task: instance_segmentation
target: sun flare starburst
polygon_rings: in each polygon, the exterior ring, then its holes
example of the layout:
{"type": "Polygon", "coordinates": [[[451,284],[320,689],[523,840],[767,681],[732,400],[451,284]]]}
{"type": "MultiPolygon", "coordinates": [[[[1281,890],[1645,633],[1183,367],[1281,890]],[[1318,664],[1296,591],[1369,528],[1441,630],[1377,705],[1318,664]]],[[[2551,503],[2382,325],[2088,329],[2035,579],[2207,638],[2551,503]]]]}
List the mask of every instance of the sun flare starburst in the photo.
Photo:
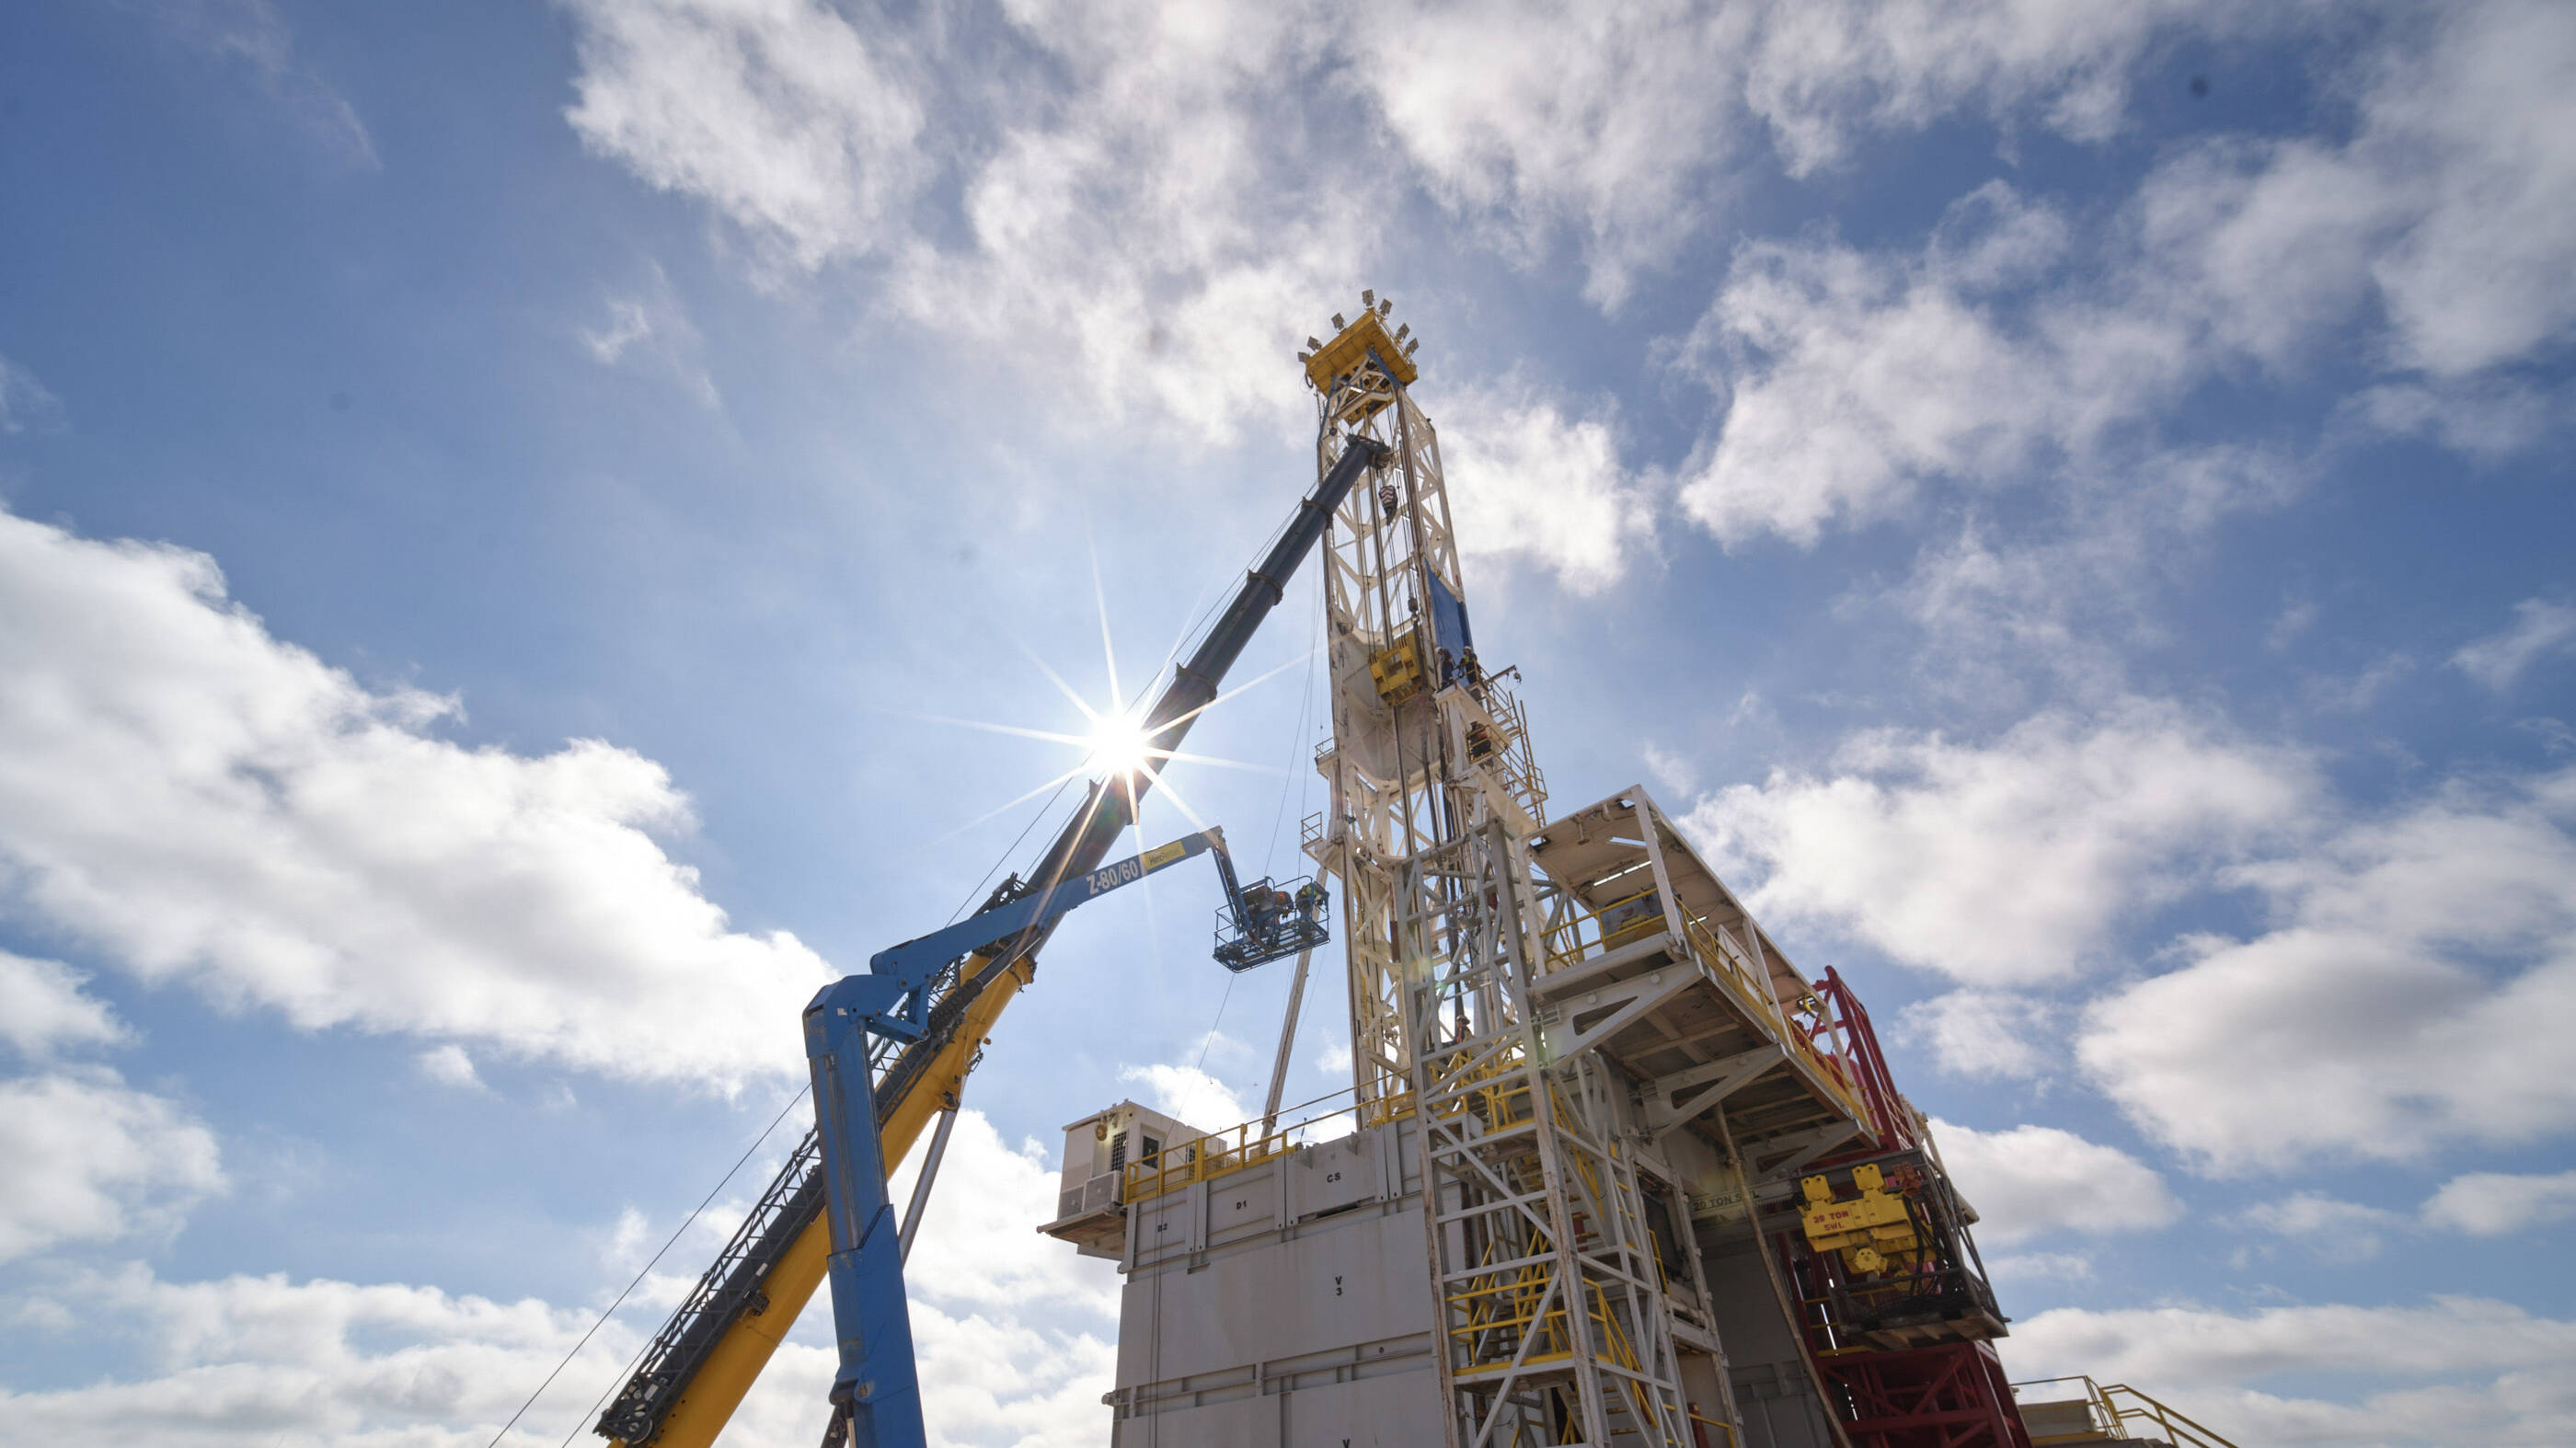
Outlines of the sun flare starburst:
{"type": "Polygon", "coordinates": [[[1131,714],[1104,714],[1094,718],[1085,739],[1088,751],[1085,768],[1121,777],[1131,776],[1150,767],[1156,757],[1142,720],[1131,714]]]}
{"type": "Polygon", "coordinates": [[[1104,788],[1094,792],[1092,809],[1123,796],[1129,821],[1142,824],[1137,814],[1149,796],[1175,811],[1195,830],[1209,826],[1165,771],[1175,761],[1288,777],[1288,769],[1184,751],[1176,745],[1199,714],[1311,660],[1301,654],[1233,687],[1149,732],[1147,721],[1155,698],[1179,661],[1183,640],[1176,640],[1142,690],[1132,695],[1123,689],[1096,557],[1092,560],[1095,601],[1099,616],[1106,698],[1097,704],[1024,641],[1018,648],[1081,718],[1083,733],[925,714],[912,715],[922,720],[1067,745],[1082,750],[1081,761],[950,831],[943,840],[976,828],[1002,814],[1085,776],[1104,788]]]}

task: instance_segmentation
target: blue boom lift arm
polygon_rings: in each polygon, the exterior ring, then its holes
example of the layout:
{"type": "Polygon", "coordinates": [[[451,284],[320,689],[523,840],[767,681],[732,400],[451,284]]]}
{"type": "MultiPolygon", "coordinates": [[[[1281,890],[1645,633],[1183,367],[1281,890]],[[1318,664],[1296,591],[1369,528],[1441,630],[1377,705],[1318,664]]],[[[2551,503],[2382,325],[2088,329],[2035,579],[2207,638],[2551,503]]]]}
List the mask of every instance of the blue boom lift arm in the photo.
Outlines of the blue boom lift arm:
{"type": "Polygon", "coordinates": [[[1250,892],[1239,886],[1220,828],[1210,828],[983,911],[967,920],[877,953],[867,974],[849,976],[821,991],[804,1013],[831,1244],[828,1273],[840,1360],[826,1445],[846,1434],[853,1448],[912,1448],[926,1442],[902,1273],[902,1247],[878,1137],[871,1036],[911,1042],[924,1034],[929,987],[959,956],[1051,922],[1081,905],[1203,853],[1213,853],[1226,898],[1217,957],[1237,972],[1324,941],[1320,892],[1301,891],[1302,909],[1264,879],[1250,892]]]}

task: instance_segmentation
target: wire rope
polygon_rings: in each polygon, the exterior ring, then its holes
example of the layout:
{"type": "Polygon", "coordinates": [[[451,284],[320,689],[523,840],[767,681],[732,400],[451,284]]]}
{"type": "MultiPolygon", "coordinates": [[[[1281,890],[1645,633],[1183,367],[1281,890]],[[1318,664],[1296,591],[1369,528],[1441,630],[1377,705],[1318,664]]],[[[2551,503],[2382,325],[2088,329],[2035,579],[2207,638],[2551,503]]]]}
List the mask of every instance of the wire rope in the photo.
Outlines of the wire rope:
{"type": "MultiPolygon", "coordinates": [[[[798,1091],[658,1250],[596,1320],[495,1435],[486,1448],[494,1448],[571,1362],[696,1220],[810,1090],[810,1082],[798,1091]]],[[[568,1446],[584,1421],[588,1420],[650,1347],[649,1341],[594,1403],[589,1413],[578,1419],[563,1441],[568,1446]]]]}
{"type": "Polygon", "coordinates": [[[1274,860],[1285,813],[1290,781],[1296,781],[1301,819],[1312,772],[1300,770],[1298,766],[1304,756],[1307,726],[1313,716],[1315,663],[1322,649],[1322,612],[1319,600],[1315,600],[1313,640],[1307,655],[1300,710],[1295,733],[1292,737],[1287,775],[1283,779],[1279,809],[1274,818],[1274,829],[1265,850],[1264,873],[1269,874],[1274,860]]]}
{"type": "Polygon", "coordinates": [[[1069,775],[1033,816],[1014,841],[999,855],[983,877],[970,890],[950,918],[951,925],[961,916],[1037,825],[1052,812],[1057,801],[1072,781],[1073,776],[1069,775]]]}
{"type": "Polygon", "coordinates": [[[1235,973],[1229,971],[1225,990],[1210,1028],[1203,1040],[1202,1049],[1192,1070],[1203,1073],[1204,1062],[1216,1036],[1231,995],[1232,987],[1238,977],[1235,973]]]}

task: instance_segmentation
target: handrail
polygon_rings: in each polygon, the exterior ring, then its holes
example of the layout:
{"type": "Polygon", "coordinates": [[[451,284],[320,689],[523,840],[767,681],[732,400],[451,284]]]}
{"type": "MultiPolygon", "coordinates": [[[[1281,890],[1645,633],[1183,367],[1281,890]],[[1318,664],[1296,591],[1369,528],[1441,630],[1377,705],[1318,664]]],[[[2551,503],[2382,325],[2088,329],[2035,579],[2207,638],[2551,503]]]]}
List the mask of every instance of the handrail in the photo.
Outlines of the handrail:
{"type": "Polygon", "coordinates": [[[2011,1383],[2010,1388],[2018,1402],[2026,1389],[2062,1383],[2082,1383],[2088,1410],[2097,1417],[2093,1433],[2033,1438],[2034,1448],[2045,1448],[2051,1444],[2077,1444],[2096,1434],[2130,1436],[2128,1426],[2132,1421],[2162,1429],[2168,1442],[2179,1448],[2236,1448],[2232,1441],[2141,1390],[2124,1383],[2101,1385],[2088,1375],[2065,1375],[2011,1383]],[[2136,1399],[2138,1406],[2122,1406],[2120,1396],[2136,1399]]]}
{"type": "Polygon", "coordinates": [[[1313,1126],[1349,1114],[1356,1129],[1367,1129],[1413,1113],[1411,1093],[1369,1102],[1357,1101],[1355,1087],[1347,1087],[1286,1109],[1284,1115],[1303,1111],[1347,1095],[1355,1099],[1329,1111],[1319,1112],[1265,1132],[1258,1118],[1181,1142],[1167,1144],[1154,1157],[1127,1162],[1122,1171],[1121,1202],[1137,1202],[1254,1166],[1315,1140],[1313,1126]]]}
{"type": "MultiPolygon", "coordinates": [[[[1726,1448],[1736,1448],[1737,1438],[1732,1424],[1704,1415],[1694,1406],[1686,1409],[1688,1421],[1694,1428],[1709,1427],[1715,1428],[1725,1435],[1726,1448]]],[[[1703,1448],[1715,1448],[1707,1443],[1706,1434],[1699,1434],[1703,1448]]]]}
{"type": "Polygon", "coordinates": [[[2130,1419],[2150,1421],[2165,1431],[2178,1448],[2236,1448],[2231,1442],[2212,1430],[2138,1389],[2123,1383],[2102,1387],[2105,1398],[2114,1404],[2124,1425],[2130,1419]],[[2135,1408],[2117,1408],[2118,1396],[2123,1394],[2136,1398],[2142,1406],[2135,1408]]]}
{"type": "Polygon", "coordinates": [[[1650,883],[1645,888],[1593,908],[1578,911],[1563,921],[1549,928],[1544,974],[1571,967],[1589,957],[1594,951],[1610,949],[1613,936],[1637,934],[1662,918],[1658,915],[1644,916],[1615,932],[1600,929],[1598,922],[1608,912],[1655,894],[1657,887],[1650,883]],[[1595,925],[1594,939],[1587,943],[1582,937],[1582,927],[1588,923],[1595,925]]]}

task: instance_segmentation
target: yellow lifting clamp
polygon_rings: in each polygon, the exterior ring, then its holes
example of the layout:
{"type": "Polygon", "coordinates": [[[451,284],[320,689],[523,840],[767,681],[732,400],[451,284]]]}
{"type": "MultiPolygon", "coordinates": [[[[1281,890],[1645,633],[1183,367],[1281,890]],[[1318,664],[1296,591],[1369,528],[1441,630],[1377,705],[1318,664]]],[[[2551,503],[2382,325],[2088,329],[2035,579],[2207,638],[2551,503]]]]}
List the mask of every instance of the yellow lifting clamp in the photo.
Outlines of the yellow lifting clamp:
{"type": "Polygon", "coordinates": [[[1863,1164],[1852,1169],[1856,1198],[1839,1198],[1829,1178],[1822,1173],[1802,1178],[1801,1222],[1811,1247],[1820,1252],[1840,1252],[1846,1267],[1856,1273],[1873,1274],[1910,1265],[1922,1245],[1903,1197],[1887,1190],[1883,1173],[1876,1164],[1863,1164]]]}
{"type": "Polygon", "coordinates": [[[1372,679],[1381,698],[1391,706],[1400,706],[1423,690],[1425,677],[1417,638],[1410,631],[1402,640],[1372,657],[1370,667],[1372,679]]]}

